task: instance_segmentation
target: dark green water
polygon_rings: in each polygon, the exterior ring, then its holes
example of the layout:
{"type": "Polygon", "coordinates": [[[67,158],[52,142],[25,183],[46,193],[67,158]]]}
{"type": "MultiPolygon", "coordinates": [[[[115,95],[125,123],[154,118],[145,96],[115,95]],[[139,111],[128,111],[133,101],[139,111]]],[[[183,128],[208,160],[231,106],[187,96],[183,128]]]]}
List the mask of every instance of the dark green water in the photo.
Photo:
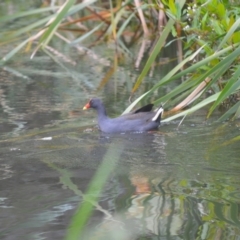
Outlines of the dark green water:
{"type": "MultiPolygon", "coordinates": [[[[84,214],[76,215],[78,208],[87,203],[94,209],[79,239],[108,239],[112,240],[169,239],[240,239],[240,154],[239,141],[233,141],[239,135],[240,125],[239,121],[215,124],[214,120],[205,121],[206,112],[201,111],[186,118],[182,125],[178,128],[179,121],[164,123],[158,131],[152,133],[136,134],[102,135],[96,128],[96,112],[81,110],[90,97],[97,96],[102,98],[111,116],[120,114],[129,104],[128,97],[139,72],[134,69],[134,61],[126,56],[125,63],[119,66],[108,82],[103,86],[103,81],[111,69],[113,60],[113,51],[109,49],[104,50],[102,46],[91,50],[97,55],[86,55],[76,54],[75,49],[62,45],[63,52],[77,64],[66,62],[60,58],[57,63],[40,51],[33,60],[29,60],[29,55],[19,55],[0,69],[0,185],[0,239],[8,240],[27,239],[46,240],[71,238],[68,229],[86,216],[84,214]],[[90,183],[95,184],[91,191],[87,191],[90,183]],[[97,203],[91,200],[98,196],[97,203]]],[[[156,67],[153,76],[147,78],[136,96],[141,94],[160,78],[171,65],[156,67]]],[[[162,89],[156,95],[164,94],[169,89],[162,89]]],[[[132,51],[138,53],[138,45],[132,51]]]]}
{"type": "MultiPolygon", "coordinates": [[[[0,200],[0,233],[1,239],[65,239],[67,230],[78,207],[90,197],[95,195],[95,191],[84,195],[93,177],[108,157],[111,167],[105,166],[104,174],[108,176],[97,203],[90,202],[95,208],[80,239],[231,239],[240,238],[239,228],[240,178],[240,155],[239,142],[231,140],[239,134],[239,121],[219,124],[205,120],[204,112],[189,116],[177,130],[178,121],[162,125],[159,132],[144,134],[123,134],[112,136],[101,135],[96,128],[96,114],[93,110],[85,111],[80,110],[92,95],[102,97],[105,102],[110,115],[118,115],[128,104],[126,97],[128,91],[124,86],[128,80],[116,81],[112,80],[96,93],[96,86],[104,75],[104,70],[98,65],[92,66],[90,73],[88,62],[81,62],[81,69],[68,67],[82,76],[75,79],[43,54],[32,61],[23,58],[2,68],[0,74],[1,103],[0,182],[1,191],[0,200]],[[116,94],[112,89],[116,87],[116,94]],[[108,153],[113,148],[112,153],[108,153]]],[[[128,69],[121,68],[121,74],[128,75],[128,69]]]]}

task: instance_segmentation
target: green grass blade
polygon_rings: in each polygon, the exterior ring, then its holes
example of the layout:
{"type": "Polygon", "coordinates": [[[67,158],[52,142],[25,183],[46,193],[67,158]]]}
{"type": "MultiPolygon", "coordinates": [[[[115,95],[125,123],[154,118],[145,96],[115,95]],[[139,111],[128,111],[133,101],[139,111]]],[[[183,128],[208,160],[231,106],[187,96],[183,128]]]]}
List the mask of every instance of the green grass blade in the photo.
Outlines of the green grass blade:
{"type": "Polygon", "coordinates": [[[223,61],[219,62],[216,66],[213,67],[211,71],[211,69],[206,73],[209,73],[209,75],[212,79],[211,82],[206,89],[206,92],[213,84],[213,83],[217,82],[223,75],[223,74],[229,70],[230,66],[234,60],[234,59],[231,61],[227,61],[224,65],[224,62],[223,61]]]}
{"type": "Polygon", "coordinates": [[[71,7],[67,14],[66,13],[66,17],[69,16],[70,16],[76,13],[85,8],[93,3],[97,1],[98,0],[87,0],[89,1],[84,1],[71,7]]]}
{"type": "MultiPolygon", "coordinates": [[[[223,75],[229,68],[229,67],[231,64],[240,53],[239,49],[238,51],[233,52],[229,55],[227,57],[212,68],[211,68],[203,74],[201,74],[199,78],[194,80],[198,84],[205,80],[208,77],[212,77],[211,84],[205,89],[207,90],[211,85],[212,84],[219,79],[219,77],[223,75]]],[[[174,77],[168,79],[167,82],[169,82],[175,79],[175,75],[174,77]]],[[[156,88],[160,87],[161,83],[158,83],[156,86],[156,88]],[[157,86],[158,84],[160,85],[158,86],[157,86]]],[[[192,67],[191,70],[197,70],[197,69],[196,65],[193,69],[192,67]]],[[[163,98],[165,99],[161,99],[161,101],[166,101],[167,99],[163,98]]],[[[160,99],[159,100],[155,103],[159,103],[160,99]]],[[[190,83],[186,83],[187,85],[190,83]]],[[[176,89],[172,90],[175,91],[175,90],[176,89]]],[[[199,64],[194,64],[197,65],[199,64]]],[[[170,93],[171,95],[171,92],[170,93]]]]}
{"type": "Polygon", "coordinates": [[[82,36],[76,39],[69,44],[73,45],[76,44],[84,40],[90,36],[96,31],[103,26],[103,23],[100,23],[99,25],[94,28],[93,29],[82,36]]]}
{"type": "MultiPolygon", "coordinates": [[[[229,69],[230,62],[228,62],[228,63],[219,67],[213,68],[215,69],[210,69],[204,74],[200,74],[200,76],[199,77],[195,77],[193,74],[192,78],[191,78],[186,81],[185,81],[178,86],[173,89],[172,91],[160,98],[154,101],[155,104],[160,104],[158,103],[164,102],[170,99],[170,98],[174,98],[179,94],[180,94],[190,88],[192,88],[192,92],[194,90],[193,86],[197,86],[209,76],[214,75],[214,76],[211,81],[211,85],[210,83],[208,88],[207,86],[205,89],[205,92],[212,84],[213,83],[218,80],[221,75],[229,69]]],[[[173,78],[170,78],[170,82],[171,80],[173,78]]]]}
{"type": "Polygon", "coordinates": [[[117,33],[117,39],[121,36],[123,32],[131,20],[135,15],[134,11],[124,22],[119,29],[117,33]]]}
{"type": "Polygon", "coordinates": [[[172,76],[184,66],[187,62],[191,60],[200,52],[202,48],[201,48],[197,50],[197,51],[187,58],[180,63],[159,81],[160,82],[156,84],[148,91],[135,100],[123,113],[124,114],[129,112],[138,102],[149,94],[154,91],[162,85],[164,84],[171,79],[172,76]]]}
{"type": "Polygon", "coordinates": [[[171,99],[171,98],[175,98],[178,95],[189,89],[192,89],[193,91],[193,87],[201,83],[203,78],[199,77],[195,79],[190,79],[181,83],[181,84],[177,86],[171,91],[165,95],[159,98],[154,101],[154,104],[158,105],[163,102],[165,102],[171,99]]]}
{"type": "Polygon", "coordinates": [[[147,91],[147,92],[143,94],[130,104],[122,114],[123,115],[131,111],[134,106],[142,99],[149,94],[150,91],[147,91]]]}
{"type": "Polygon", "coordinates": [[[228,81],[226,85],[223,90],[222,90],[220,95],[219,98],[218,98],[210,109],[207,117],[209,117],[216,107],[217,106],[230,95],[234,93],[236,89],[240,86],[240,80],[238,80],[240,75],[240,65],[237,70],[233,75],[228,81]]]}
{"type": "Polygon", "coordinates": [[[143,69],[134,86],[132,90],[132,93],[136,91],[136,90],[139,86],[143,80],[144,78],[147,74],[151,66],[159,53],[165,42],[174,24],[175,23],[173,19],[169,19],[169,20],[164,29],[155,46],[143,69]]]}
{"type": "Polygon", "coordinates": [[[117,41],[118,41],[118,45],[122,48],[120,49],[123,49],[125,53],[126,53],[132,58],[134,58],[133,54],[134,53],[129,50],[129,49],[121,39],[120,37],[117,41]]]}
{"type": "MultiPolygon", "coordinates": [[[[138,102],[149,94],[157,89],[164,84],[168,83],[174,80],[178,79],[184,75],[196,70],[201,66],[208,63],[208,62],[232,49],[232,47],[228,47],[224,49],[201,61],[195,64],[183,71],[175,75],[174,75],[182,66],[184,64],[198,54],[198,53],[201,49],[197,51],[192,55],[183,61],[172,70],[163,78],[151,89],[138,98],[125,110],[123,114],[124,114],[130,111],[138,102]]],[[[205,78],[211,75],[216,74],[220,71],[222,70],[223,72],[226,71],[229,64],[234,61],[235,58],[239,55],[240,55],[239,48],[233,52],[226,57],[223,61],[219,62],[219,64],[215,66],[208,71],[199,78],[199,82],[203,81],[205,78]]],[[[203,45],[202,48],[204,47],[203,45]]]]}
{"type": "Polygon", "coordinates": [[[207,77],[211,77],[213,78],[211,82],[212,85],[215,81],[216,81],[228,70],[229,70],[230,65],[232,64],[235,59],[239,56],[240,52],[240,47],[237,47],[239,48],[233,51],[233,52],[229,54],[221,61],[204,74],[202,76],[203,80],[207,77]]]}
{"type": "Polygon", "coordinates": [[[228,40],[239,26],[240,24],[240,18],[238,18],[238,19],[232,26],[225,36],[221,42],[218,47],[218,50],[222,48],[222,47],[228,40]]]}
{"type": "Polygon", "coordinates": [[[220,121],[224,121],[229,118],[230,118],[230,116],[234,114],[239,109],[240,105],[240,101],[238,102],[233,106],[225,113],[217,120],[220,121]]]}
{"type": "MultiPolygon", "coordinates": [[[[156,84],[152,91],[156,90],[158,87],[171,81],[172,76],[180,70],[181,70],[184,65],[188,62],[193,60],[200,52],[202,50],[204,46],[203,46],[200,48],[191,55],[187,57],[187,58],[182,61],[167,74],[159,81],[160,82],[156,84]]],[[[193,70],[196,70],[196,68],[193,68],[193,70]]]]}
{"type": "Polygon", "coordinates": [[[210,103],[214,102],[218,97],[220,94],[221,93],[217,93],[213,95],[212,95],[209,97],[205,99],[191,108],[181,112],[175,115],[170,117],[163,120],[161,121],[164,122],[168,122],[180,117],[182,117],[192,113],[197,110],[209,104],[210,103]]]}
{"type": "Polygon", "coordinates": [[[40,40],[39,44],[43,44],[43,46],[48,44],[48,43],[51,39],[54,33],[61,22],[62,21],[69,10],[74,4],[76,0],[67,0],[60,12],[59,12],[54,20],[50,25],[43,35],[42,36],[40,40]]]}
{"type": "Polygon", "coordinates": [[[228,52],[229,51],[233,50],[235,47],[239,46],[240,43],[238,43],[231,46],[227,47],[217,52],[216,52],[212,55],[208,57],[207,57],[193,65],[186,69],[180,72],[173,77],[173,80],[178,79],[187,74],[194,71],[199,68],[205,65],[216,58],[228,52]]]}
{"type": "MultiPolygon", "coordinates": [[[[31,24],[18,30],[13,33],[12,33],[2,37],[7,38],[12,37],[10,38],[16,37],[22,34],[27,33],[38,27],[43,25],[49,21],[52,18],[58,15],[55,13],[31,24]]],[[[71,10],[65,15],[67,16],[71,15],[87,6],[96,1],[97,0],[90,0],[92,1],[88,1],[78,4],[71,8],[71,10]]],[[[27,14],[29,14],[33,11],[28,11],[30,12],[27,12],[16,14],[16,17],[23,15],[24,16],[27,14]]],[[[37,13],[38,13],[37,9],[36,12],[37,13]]],[[[11,19],[12,18],[8,19],[11,20],[11,19]]],[[[57,9],[59,8],[58,6],[57,9]]],[[[50,8],[45,8],[48,9],[50,8]]],[[[13,18],[14,20],[14,15],[13,18]]],[[[10,17],[9,15],[8,17],[10,17]]]]}
{"type": "Polygon", "coordinates": [[[21,43],[6,55],[1,59],[0,63],[2,64],[9,60],[11,58],[19,51],[28,43],[30,38],[27,39],[21,43]]]}
{"type": "Polygon", "coordinates": [[[31,31],[35,28],[41,26],[51,19],[53,15],[46,17],[29,25],[18,30],[13,33],[6,35],[5,38],[9,38],[12,37],[10,38],[16,37],[22,34],[27,33],[31,31]]]}
{"type": "MultiPolygon", "coordinates": [[[[233,119],[234,121],[237,117],[238,119],[240,115],[240,105],[237,110],[233,119]]],[[[238,102],[239,104],[240,102],[240,101],[238,102]]]]}
{"type": "MultiPolygon", "coordinates": [[[[193,65],[187,69],[183,71],[178,74],[174,75],[175,73],[181,69],[183,65],[184,65],[189,61],[193,59],[204,47],[205,46],[203,46],[190,56],[184,60],[172,70],[155,85],[148,93],[150,93],[152,92],[164,84],[168,83],[174,80],[179,79],[180,76],[181,78],[184,71],[184,75],[197,70],[199,68],[199,64],[197,63],[193,65]],[[178,78],[176,77],[177,75],[178,77],[178,78]]],[[[238,52],[234,52],[231,54],[217,65],[210,69],[206,73],[201,75],[198,81],[200,82],[206,79],[206,77],[210,76],[213,74],[214,74],[220,70],[222,70],[224,66],[226,63],[230,64],[230,59],[231,61],[231,63],[238,54],[238,52]]],[[[209,61],[204,60],[203,63],[206,64],[213,59],[210,57],[206,59],[209,61]]],[[[227,66],[223,69],[226,70],[227,70],[227,66]]]]}
{"type": "Polygon", "coordinates": [[[38,14],[51,11],[54,11],[60,8],[58,7],[47,7],[45,8],[36,9],[32,10],[23,12],[16,13],[11,15],[5,16],[0,18],[0,23],[6,22],[7,21],[11,21],[17,18],[26,17],[26,16],[38,14]]]}
{"type": "Polygon", "coordinates": [[[112,143],[107,151],[101,164],[98,168],[96,173],[92,179],[87,191],[85,195],[86,196],[73,217],[67,233],[66,240],[76,240],[81,239],[80,235],[82,231],[90,217],[94,209],[99,197],[102,190],[109,176],[113,171],[119,159],[123,149],[123,145],[118,143],[112,143]]]}

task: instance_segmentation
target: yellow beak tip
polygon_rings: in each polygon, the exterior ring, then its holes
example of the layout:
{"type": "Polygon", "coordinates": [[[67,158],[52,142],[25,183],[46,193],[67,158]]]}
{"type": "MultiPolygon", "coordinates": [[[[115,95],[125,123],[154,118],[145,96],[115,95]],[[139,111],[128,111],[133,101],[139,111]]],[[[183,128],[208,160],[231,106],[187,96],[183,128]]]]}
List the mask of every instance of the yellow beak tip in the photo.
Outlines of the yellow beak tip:
{"type": "Polygon", "coordinates": [[[88,109],[84,106],[83,109],[84,110],[88,109]]]}

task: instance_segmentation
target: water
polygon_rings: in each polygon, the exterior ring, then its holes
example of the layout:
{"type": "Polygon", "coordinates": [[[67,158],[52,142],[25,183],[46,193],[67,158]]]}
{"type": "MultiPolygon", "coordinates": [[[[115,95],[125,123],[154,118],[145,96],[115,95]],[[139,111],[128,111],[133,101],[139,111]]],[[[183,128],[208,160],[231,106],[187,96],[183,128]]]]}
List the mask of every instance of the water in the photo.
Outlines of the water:
{"type": "MultiPolygon", "coordinates": [[[[43,75],[32,72],[34,62],[28,62],[28,70],[13,65],[1,70],[1,97],[2,109],[1,113],[0,158],[0,206],[1,210],[0,227],[0,239],[64,239],[68,233],[69,226],[78,207],[83,203],[91,203],[94,210],[83,231],[80,239],[214,239],[236,239],[240,237],[239,228],[239,214],[240,192],[239,183],[240,161],[239,142],[233,139],[239,135],[239,121],[219,124],[206,120],[204,111],[188,117],[178,129],[178,121],[163,125],[158,132],[139,134],[102,135],[96,127],[96,114],[93,110],[83,111],[81,109],[92,95],[103,97],[110,115],[118,115],[128,104],[126,93],[111,92],[112,81],[95,95],[93,90],[97,82],[97,76],[89,78],[89,86],[81,79],[77,80],[72,78],[56,65],[48,69],[49,59],[39,56],[45,61],[39,65],[48,72],[43,75]],[[89,184],[98,171],[103,168],[104,170],[97,182],[106,177],[106,182],[101,182],[103,189],[98,197],[99,190],[87,193],[89,184]],[[87,199],[92,196],[99,198],[97,204],[87,199]],[[14,71],[24,74],[24,78],[20,75],[16,75],[14,71]],[[88,91],[83,91],[84,86],[88,91]]],[[[122,89],[122,82],[117,82],[116,89],[122,89]]]]}
{"type": "Polygon", "coordinates": [[[214,239],[230,239],[239,237],[239,205],[240,199],[239,176],[240,169],[239,154],[239,143],[232,140],[239,132],[238,122],[221,124],[206,122],[202,116],[193,116],[188,119],[177,130],[177,123],[164,124],[159,131],[151,133],[107,135],[98,132],[92,119],[96,114],[92,111],[79,113],[76,118],[71,118],[65,121],[49,117],[47,124],[36,119],[31,119],[35,124],[39,123],[38,128],[17,130],[14,128],[1,136],[1,158],[0,162],[1,190],[0,202],[1,212],[1,239],[64,239],[67,233],[67,229],[78,206],[85,202],[89,202],[94,205],[94,211],[84,230],[80,239],[214,239]],[[93,177],[105,163],[104,174],[107,178],[97,203],[92,203],[88,198],[97,195],[96,190],[85,195],[87,188],[93,177]],[[50,118],[53,123],[49,124],[50,118]]]}

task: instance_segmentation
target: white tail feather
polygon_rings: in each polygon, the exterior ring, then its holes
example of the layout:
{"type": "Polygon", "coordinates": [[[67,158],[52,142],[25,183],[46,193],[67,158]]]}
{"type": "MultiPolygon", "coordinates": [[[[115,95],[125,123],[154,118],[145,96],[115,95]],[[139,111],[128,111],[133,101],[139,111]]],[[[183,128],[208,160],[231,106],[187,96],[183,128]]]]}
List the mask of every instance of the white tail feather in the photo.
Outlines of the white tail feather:
{"type": "Polygon", "coordinates": [[[157,111],[155,115],[152,119],[152,121],[156,121],[158,119],[159,115],[163,113],[164,111],[164,110],[161,106],[157,111]]]}

